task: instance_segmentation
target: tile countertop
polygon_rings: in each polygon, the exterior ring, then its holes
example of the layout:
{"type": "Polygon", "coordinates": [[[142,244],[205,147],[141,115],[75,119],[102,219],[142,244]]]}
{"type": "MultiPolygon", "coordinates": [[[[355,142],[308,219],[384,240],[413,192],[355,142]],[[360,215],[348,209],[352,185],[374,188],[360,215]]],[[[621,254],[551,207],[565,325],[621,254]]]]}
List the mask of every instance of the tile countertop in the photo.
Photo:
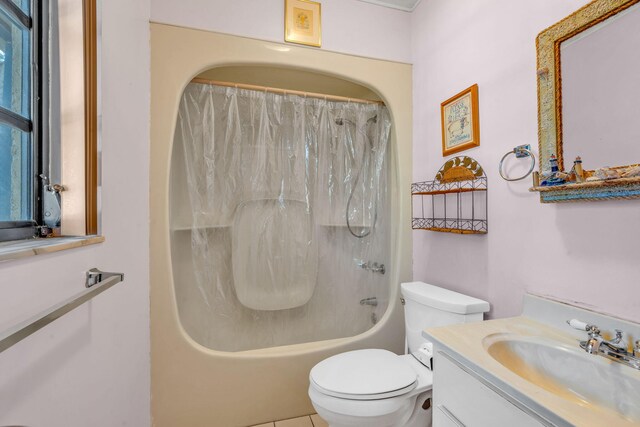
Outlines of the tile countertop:
{"type": "MultiPolygon", "coordinates": [[[[638,426],[638,424],[623,417],[613,410],[603,407],[589,404],[568,393],[562,398],[524,379],[501,364],[491,356],[485,348],[484,338],[496,334],[512,334],[522,337],[550,339],[559,343],[580,349],[576,337],[527,317],[508,318],[426,329],[423,333],[424,337],[434,342],[437,351],[442,350],[472,371],[487,382],[503,392],[522,406],[548,421],[549,425],[564,426],[590,426],[594,425],[627,426],[638,426]]],[[[597,357],[594,363],[615,364],[600,356],[589,356],[585,357],[597,357]]],[[[636,376],[640,381],[640,372],[629,368],[631,376],[636,376]]]]}

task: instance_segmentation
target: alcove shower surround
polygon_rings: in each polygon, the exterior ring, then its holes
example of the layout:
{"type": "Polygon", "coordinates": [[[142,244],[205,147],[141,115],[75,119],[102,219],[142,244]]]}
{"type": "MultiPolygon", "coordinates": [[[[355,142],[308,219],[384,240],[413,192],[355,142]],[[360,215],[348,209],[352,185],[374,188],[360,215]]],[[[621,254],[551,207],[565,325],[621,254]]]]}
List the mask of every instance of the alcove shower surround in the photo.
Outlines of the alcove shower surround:
{"type": "Polygon", "coordinates": [[[173,148],[170,184],[171,253],[178,314],[183,328],[196,342],[210,349],[232,352],[355,336],[371,328],[387,309],[389,296],[388,276],[363,267],[390,262],[390,209],[387,191],[389,161],[388,150],[391,123],[388,111],[384,105],[328,101],[323,99],[271,93],[190,82],[181,98],[173,148]],[[361,300],[375,297],[374,305],[360,304],[361,300]]]}

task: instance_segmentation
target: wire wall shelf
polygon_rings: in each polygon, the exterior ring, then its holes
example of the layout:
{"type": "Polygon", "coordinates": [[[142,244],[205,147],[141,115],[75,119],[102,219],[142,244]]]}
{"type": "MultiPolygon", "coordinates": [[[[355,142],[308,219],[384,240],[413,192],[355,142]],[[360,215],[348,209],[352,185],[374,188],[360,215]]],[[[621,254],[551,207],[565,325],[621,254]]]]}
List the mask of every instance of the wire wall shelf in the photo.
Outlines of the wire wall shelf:
{"type": "Polygon", "coordinates": [[[450,182],[443,182],[435,180],[433,181],[428,181],[412,184],[412,195],[428,195],[469,192],[474,191],[487,191],[487,181],[486,177],[471,180],[450,182]]]}
{"type": "Polygon", "coordinates": [[[412,198],[412,228],[416,229],[463,234],[484,234],[488,233],[487,178],[481,166],[472,158],[465,156],[459,156],[447,161],[438,172],[434,180],[415,183],[411,186],[412,198]]]}

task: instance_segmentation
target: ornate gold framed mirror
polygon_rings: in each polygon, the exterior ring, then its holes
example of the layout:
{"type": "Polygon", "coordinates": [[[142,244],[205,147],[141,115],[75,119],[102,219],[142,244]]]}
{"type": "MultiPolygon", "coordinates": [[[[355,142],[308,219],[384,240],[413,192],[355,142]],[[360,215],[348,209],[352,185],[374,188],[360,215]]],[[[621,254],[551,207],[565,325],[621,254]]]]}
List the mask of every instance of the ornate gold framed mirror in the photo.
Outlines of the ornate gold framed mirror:
{"type": "Polygon", "coordinates": [[[546,203],[585,200],[601,200],[640,197],[640,92],[640,40],[640,0],[595,0],[538,35],[537,43],[540,175],[542,184],[531,191],[540,191],[541,201],[546,203]]]}

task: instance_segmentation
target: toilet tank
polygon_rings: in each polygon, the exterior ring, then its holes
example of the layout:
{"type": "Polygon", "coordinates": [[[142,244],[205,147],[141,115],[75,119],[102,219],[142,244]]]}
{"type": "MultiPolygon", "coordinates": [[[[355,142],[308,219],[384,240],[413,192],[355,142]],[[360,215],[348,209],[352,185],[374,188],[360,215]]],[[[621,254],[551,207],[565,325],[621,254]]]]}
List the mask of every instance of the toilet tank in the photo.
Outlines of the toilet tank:
{"type": "Polygon", "coordinates": [[[422,331],[426,328],[479,321],[483,320],[483,314],[488,311],[490,307],[488,302],[479,299],[421,282],[401,283],[401,293],[404,299],[405,327],[409,354],[415,351],[426,341],[422,336],[422,331]]]}

